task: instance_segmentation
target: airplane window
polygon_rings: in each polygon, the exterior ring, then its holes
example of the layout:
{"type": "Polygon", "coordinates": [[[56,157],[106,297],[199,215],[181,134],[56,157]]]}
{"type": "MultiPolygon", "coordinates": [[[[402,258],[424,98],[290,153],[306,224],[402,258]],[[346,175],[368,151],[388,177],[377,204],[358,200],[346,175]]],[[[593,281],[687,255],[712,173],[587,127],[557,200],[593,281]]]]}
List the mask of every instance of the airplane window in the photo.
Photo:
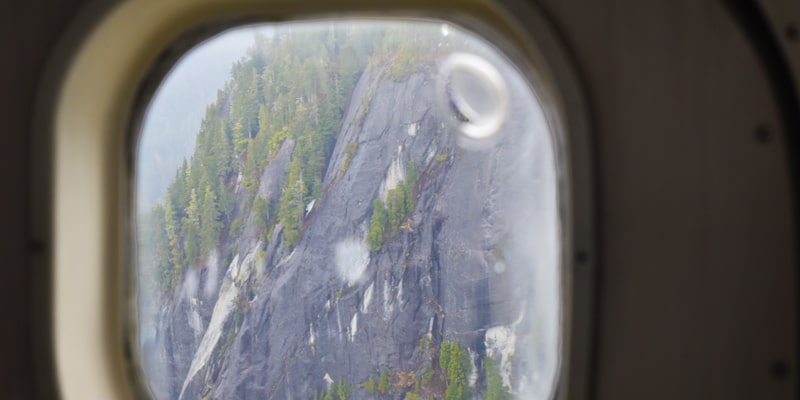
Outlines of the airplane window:
{"type": "Polygon", "coordinates": [[[526,67],[515,64],[489,41],[452,23],[432,20],[330,20],[252,25],[226,31],[193,48],[169,71],[145,112],[136,152],[135,251],[137,349],[143,381],[154,399],[258,398],[279,399],[551,399],[559,370],[562,331],[561,286],[562,238],[555,139],[526,67]]]}

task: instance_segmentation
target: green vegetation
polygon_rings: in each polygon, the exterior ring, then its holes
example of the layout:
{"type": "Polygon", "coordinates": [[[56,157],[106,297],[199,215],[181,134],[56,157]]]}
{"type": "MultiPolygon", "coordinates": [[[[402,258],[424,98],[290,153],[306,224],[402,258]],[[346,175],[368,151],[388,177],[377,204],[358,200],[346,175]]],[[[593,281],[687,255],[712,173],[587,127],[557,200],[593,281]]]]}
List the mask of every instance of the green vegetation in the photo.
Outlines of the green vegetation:
{"type": "Polygon", "coordinates": [[[341,378],[336,382],[332,382],[326,393],[320,397],[320,393],[316,391],[314,398],[320,398],[324,400],[347,400],[352,393],[353,385],[347,383],[341,378]]]}
{"type": "Polygon", "coordinates": [[[231,224],[229,231],[229,235],[231,236],[235,236],[239,234],[239,230],[241,227],[241,220],[239,219],[235,219],[231,224]]]}
{"type": "Polygon", "coordinates": [[[338,400],[347,400],[352,392],[352,385],[345,383],[341,377],[338,382],[333,384],[332,383],[331,392],[335,392],[338,400]]]}
{"type": "Polygon", "coordinates": [[[427,348],[433,343],[433,339],[431,334],[424,334],[419,340],[419,344],[420,352],[423,352],[427,348]]]}
{"type": "MultiPolygon", "coordinates": [[[[405,215],[404,200],[399,198],[398,191],[394,189],[390,189],[387,194],[387,212],[391,234],[396,233],[400,225],[401,219],[405,215]]],[[[402,189],[399,193],[403,193],[402,189]]]]}
{"type": "Polygon", "coordinates": [[[407,29],[397,29],[387,33],[383,40],[382,47],[384,56],[388,61],[385,71],[387,77],[394,81],[400,81],[404,80],[413,73],[418,71],[429,59],[429,55],[442,40],[440,33],[434,30],[422,29],[418,27],[407,29]]]}
{"type": "Polygon", "coordinates": [[[374,252],[380,251],[381,249],[384,238],[384,229],[386,222],[386,210],[383,202],[379,198],[374,200],[372,214],[370,224],[370,230],[368,235],[368,239],[370,250],[374,252]]]}
{"type": "Polygon", "coordinates": [[[439,362],[443,377],[447,387],[445,393],[445,400],[467,400],[469,397],[469,391],[467,379],[471,372],[471,363],[468,354],[462,350],[458,343],[454,342],[443,342],[440,349],[439,362]]]}
{"type": "Polygon", "coordinates": [[[406,212],[407,214],[411,214],[414,211],[416,203],[414,195],[414,191],[419,178],[419,175],[413,163],[409,163],[409,164],[406,170],[406,178],[405,183],[402,187],[402,190],[406,193],[404,193],[406,212]]]}
{"type": "Polygon", "coordinates": [[[389,78],[394,81],[400,81],[405,79],[412,73],[418,70],[421,61],[420,59],[420,55],[411,43],[402,43],[386,69],[386,73],[389,78]]]}
{"type": "Polygon", "coordinates": [[[268,155],[271,158],[275,156],[283,143],[288,136],[287,130],[285,126],[284,128],[274,133],[271,137],[269,141],[268,150],[269,148],[268,155]]]}
{"type": "Polygon", "coordinates": [[[258,230],[261,241],[265,240],[269,231],[269,224],[271,215],[269,208],[269,201],[261,196],[257,196],[252,206],[252,210],[255,226],[258,230]]]}
{"type": "Polygon", "coordinates": [[[370,394],[374,394],[376,390],[376,385],[374,377],[370,375],[369,379],[365,382],[362,386],[366,392],[370,394]]]}
{"type": "Polygon", "coordinates": [[[489,357],[484,358],[484,366],[486,374],[486,391],[484,395],[484,400],[511,400],[513,397],[506,386],[503,383],[499,369],[495,366],[493,360],[489,357]]]}
{"type": "Polygon", "coordinates": [[[244,319],[244,316],[248,310],[250,305],[245,292],[240,292],[237,296],[233,298],[232,303],[234,310],[234,321],[235,331],[238,331],[244,319]]]}
{"type": "Polygon", "coordinates": [[[434,373],[432,369],[427,369],[423,375],[421,383],[424,386],[430,385],[433,379],[434,373]]]}
{"type": "Polygon", "coordinates": [[[352,142],[347,145],[346,148],[345,158],[342,164],[342,169],[343,171],[347,169],[349,165],[350,162],[355,155],[358,149],[358,142],[352,142]]]}
{"type": "MultiPolygon", "coordinates": [[[[450,341],[444,341],[439,347],[433,347],[434,354],[429,357],[423,356],[421,365],[410,371],[398,371],[382,370],[376,386],[375,378],[371,375],[366,382],[360,385],[367,393],[383,395],[390,391],[394,394],[404,394],[406,399],[434,398],[449,400],[466,400],[475,397],[479,389],[469,387],[469,377],[472,372],[472,363],[468,352],[456,342],[450,341]],[[438,348],[438,365],[434,365],[436,350],[438,348]],[[396,375],[392,383],[392,374],[396,375]],[[429,361],[433,364],[426,365],[429,361]]],[[[510,400],[514,398],[508,387],[504,385],[499,370],[488,356],[483,361],[486,386],[482,389],[482,398],[486,400],[510,400]]],[[[419,341],[421,354],[426,353],[428,347],[433,345],[433,338],[424,335],[419,341]]]]}
{"type": "Polygon", "coordinates": [[[259,36],[247,55],[233,65],[230,79],[218,93],[216,102],[208,106],[197,137],[193,157],[183,162],[166,191],[163,202],[153,207],[146,221],[153,226],[152,261],[159,272],[162,291],[167,292],[179,282],[186,267],[198,266],[205,257],[217,248],[223,229],[233,237],[238,234],[242,223],[252,211],[262,239],[269,239],[271,227],[279,221],[283,224],[285,240],[290,245],[296,244],[302,229],[303,210],[307,201],[320,195],[322,174],[341,122],[346,102],[380,35],[368,37],[349,35],[347,27],[293,35],[259,36]],[[253,202],[263,169],[289,138],[294,144],[289,168],[280,199],[257,199],[253,202]],[[242,187],[249,197],[238,208],[233,193],[239,175],[242,187]],[[335,46],[339,51],[329,52],[335,46]]]}
{"type": "Polygon", "coordinates": [[[379,198],[374,201],[368,236],[370,250],[376,252],[381,250],[383,242],[389,237],[397,233],[400,228],[409,225],[408,229],[410,230],[410,224],[403,224],[403,220],[409,214],[413,212],[415,205],[414,191],[418,178],[418,174],[413,164],[410,164],[406,171],[406,179],[395,188],[391,189],[387,192],[387,203],[384,205],[383,201],[379,198]]]}
{"type": "MultiPolygon", "coordinates": [[[[433,60],[432,54],[443,39],[437,28],[423,29],[358,28],[359,35],[352,34],[354,27],[344,25],[332,28],[256,37],[253,47],[231,67],[230,78],[217,94],[216,101],[208,106],[197,134],[192,157],[183,161],[165,192],[162,201],[140,218],[147,227],[147,244],[143,258],[153,265],[165,294],[173,290],[181,280],[187,268],[201,268],[210,255],[214,254],[224,261],[234,255],[220,244],[222,239],[233,241],[240,235],[244,224],[252,219],[262,240],[273,241],[273,230],[288,247],[297,245],[303,235],[306,204],[323,196],[322,181],[341,126],[344,113],[357,80],[368,64],[381,65],[390,80],[402,80],[433,60]],[[257,195],[264,168],[282,151],[290,152],[288,166],[282,179],[280,192],[267,199],[257,195]],[[239,187],[247,196],[236,195],[239,187]],[[274,230],[278,223],[282,230],[274,230]]],[[[369,240],[372,251],[379,251],[385,239],[404,227],[403,221],[414,209],[414,189],[416,182],[410,165],[405,184],[397,186],[384,204],[374,204],[369,240]]],[[[342,169],[346,170],[358,151],[358,142],[346,145],[342,169]]],[[[363,98],[362,110],[365,114],[376,91],[373,87],[363,98]]]]}
{"type": "MultiPolygon", "coordinates": [[[[345,28],[333,28],[318,32],[304,32],[258,38],[250,52],[233,66],[230,80],[218,94],[216,102],[208,106],[197,137],[194,154],[178,168],[161,202],[141,217],[144,259],[157,271],[162,293],[167,295],[179,285],[187,268],[200,268],[214,254],[228,263],[237,252],[237,236],[255,229],[262,241],[282,240],[283,246],[295,246],[301,241],[306,221],[306,205],[315,199],[324,200],[323,180],[340,130],[344,113],[356,81],[368,62],[385,67],[386,77],[397,82],[406,79],[432,58],[423,49],[441,39],[439,32],[378,31],[373,35],[350,35],[345,28]],[[278,155],[288,162],[279,190],[264,196],[258,194],[264,170],[278,155]]],[[[410,371],[382,370],[359,385],[349,384],[341,378],[325,392],[319,391],[316,397],[333,400],[349,400],[355,387],[375,396],[464,400],[482,390],[485,400],[509,400],[513,396],[503,383],[499,369],[488,356],[483,362],[485,376],[479,388],[470,388],[468,382],[472,367],[468,352],[455,342],[443,342],[438,348],[432,336],[424,336],[419,342],[420,365],[410,371]]],[[[367,241],[371,251],[380,252],[386,241],[404,229],[410,232],[421,178],[413,162],[408,162],[403,181],[387,192],[385,200],[375,198],[371,212],[367,241]]],[[[244,291],[233,300],[235,325],[237,330],[248,313],[250,296],[244,291]]],[[[355,140],[345,146],[341,169],[345,172],[360,150],[355,140]]],[[[362,96],[361,123],[375,93],[372,87],[370,94],[362,96]]],[[[497,261],[503,260],[502,248],[495,246],[490,250],[497,261]]],[[[405,270],[411,261],[407,251],[404,259],[399,260],[405,270]]],[[[436,155],[438,162],[448,161],[449,153],[436,155]]],[[[266,255],[264,246],[258,250],[259,264],[266,255]]],[[[337,299],[343,297],[343,288],[333,293],[337,299]]],[[[263,271],[263,280],[267,279],[270,271],[263,271]]]]}
{"type": "Polygon", "coordinates": [[[388,389],[389,389],[390,382],[389,373],[386,369],[382,370],[379,379],[378,386],[378,390],[381,394],[385,394],[388,389]]]}

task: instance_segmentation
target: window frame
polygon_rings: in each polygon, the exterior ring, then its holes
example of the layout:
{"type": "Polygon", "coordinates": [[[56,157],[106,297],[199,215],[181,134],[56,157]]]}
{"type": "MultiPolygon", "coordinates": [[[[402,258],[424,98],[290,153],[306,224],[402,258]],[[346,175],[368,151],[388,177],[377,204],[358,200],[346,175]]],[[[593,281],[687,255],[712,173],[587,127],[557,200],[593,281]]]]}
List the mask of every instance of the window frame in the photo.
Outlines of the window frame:
{"type": "Polygon", "coordinates": [[[51,195],[51,204],[38,205],[50,217],[48,233],[42,233],[50,244],[49,275],[38,291],[51,301],[42,307],[47,354],[40,354],[39,375],[52,375],[62,398],[146,398],[148,392],[138,371],[133,318],[132,285],[124,283],[131,273],[133,226],[131,215],[135,161],[133,150],[142,115],[158,84],[177,59],[200,41],[233,26],[251,23],[338,17],[354,17],[433,18],[455,23],[489,40],[518,65],[533,84],[551,128],[556,153],[561,229],[561,307],[562,329],[560,365],[554,388],[554,399],[586,399],[590,389],[593,324],[594,283],[597,269],[595,262],[591,142],[587,106],[576,70],[549,22],[531,3],[508,0],[416,0],[375,2],[356,0],[294,2],[290,0],[133,0],[89,10],[76,22],[55,53],[39,94],[37,140],[51,144],[53,153],[34,154],[35,174],[49,176],[40,190],[51,195]]]}

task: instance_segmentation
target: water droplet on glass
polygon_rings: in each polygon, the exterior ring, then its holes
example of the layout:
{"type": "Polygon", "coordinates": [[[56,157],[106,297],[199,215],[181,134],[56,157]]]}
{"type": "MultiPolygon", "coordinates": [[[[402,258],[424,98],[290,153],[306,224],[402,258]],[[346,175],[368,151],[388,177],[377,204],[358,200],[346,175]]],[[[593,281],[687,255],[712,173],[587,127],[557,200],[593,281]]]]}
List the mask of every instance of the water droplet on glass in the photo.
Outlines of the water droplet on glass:
{"type": "Polygon", "coordinates": [[[461,146],[471,149],[488,147],[496,141],[492,140],[499,134],[508,115],[509,103],[509,94],[505,80],[496,67],[484,58],[477,55],[466,53],[452,53],[439,66],[438,90],[439,102],[445,115],[451,114],[449,120],[462,134],[461,146]]]}

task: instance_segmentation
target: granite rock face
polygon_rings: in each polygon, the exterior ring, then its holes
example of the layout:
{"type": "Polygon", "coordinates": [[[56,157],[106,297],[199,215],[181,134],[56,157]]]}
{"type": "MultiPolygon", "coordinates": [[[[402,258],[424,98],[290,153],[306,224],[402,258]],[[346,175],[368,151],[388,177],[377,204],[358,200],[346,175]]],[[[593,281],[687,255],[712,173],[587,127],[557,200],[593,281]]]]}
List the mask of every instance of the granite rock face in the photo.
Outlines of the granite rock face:
{"type": "MultiPolygon", "coordinates": [[[[158,397],[188,399],[314,399],[324,394],[333,380],[355,385],[350,399],[375,398],[358,386],[383,371],[412,372],[419,378],[436,363],[439,343],[453,340],[470,352],[474,372],[471,381],[477,393],[484,383],[482,361],[488,355],[506,367],[508,384],[514,388],[519,377],[516,366],[534,361],[521,357],[510,358],[515,346],[525,345],[526,336],[516,332],[530,330],[531,318],[523,318],[529,304],[516,300],[530,294],[534,287],[515,273],[514,264],[527,262],[512,235],[515,220],[526,213],[512,213],[519,186],[532,181],[518,171],[524,138],[506,134],[491,150],[464,151],[457,144],[456,132],[436,114],[434,74],[430,67],[397,82],[386,77],[381,66],[372,66],[363,73],[352,95],[337,142],[328,157],[322,196],[307,204],[299,242],[293,249],[283,243],[280,224],[266,241],[257,234],[252,215],[246,217],[239,237],[224,237],[227,253],[208,259],[209,267],[184,282],[184,288],[165,304],[159,316],[157,352],[166,366],[158,397]],[[387,235],[379,251],[370,251],[367,239],[374,201],[405,182],[411,164],[420,176],[412,191],[416,204],[395,234],[387,235]]],[[[288,139],[263,171],[258,194],[275,200],[278,196],[294,143],[288,139]]],[[[382,398],[403,399],[412,386],[393,386],[382,398]]]]}

